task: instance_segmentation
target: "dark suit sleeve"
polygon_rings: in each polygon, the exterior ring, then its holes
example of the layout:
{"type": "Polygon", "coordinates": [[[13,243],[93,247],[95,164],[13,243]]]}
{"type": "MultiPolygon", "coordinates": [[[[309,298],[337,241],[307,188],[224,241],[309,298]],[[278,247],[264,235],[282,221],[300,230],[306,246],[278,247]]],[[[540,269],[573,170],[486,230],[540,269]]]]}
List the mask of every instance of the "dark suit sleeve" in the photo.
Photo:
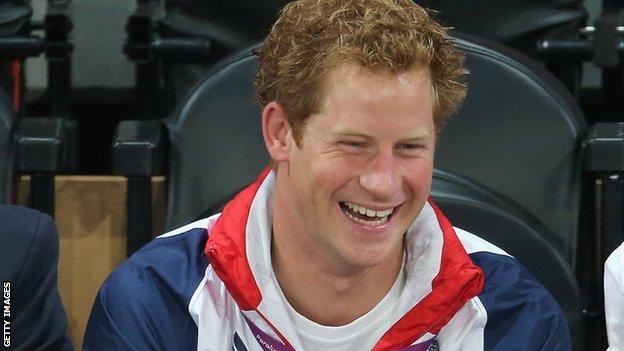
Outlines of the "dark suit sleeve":
{"type": "MultiPolygon", "coordinates": [[[[67,326],[67,318],[57,288],[57,269],[59,249],[58,234],[53,221],[49,216],[36,211],[23,208],[17,211],[25,212],[16,218],[26,220],[23,224],[13,223],[8,236],[25,247],[23,259],[21,267],[14,267],[17,269],[11,290],[12,302],[12,320],[11,333],[13,350],[72,350],[72,345],[66,334],[67,326]],[[16,235],[24,235],[21,239],[26,238],[32,238],[23,242],[16,235]],[[25,229],[29,232],[21,233],[19,228],[25,229]]],[[[14,206],[12,210],[18,209],[14,206]]]]}

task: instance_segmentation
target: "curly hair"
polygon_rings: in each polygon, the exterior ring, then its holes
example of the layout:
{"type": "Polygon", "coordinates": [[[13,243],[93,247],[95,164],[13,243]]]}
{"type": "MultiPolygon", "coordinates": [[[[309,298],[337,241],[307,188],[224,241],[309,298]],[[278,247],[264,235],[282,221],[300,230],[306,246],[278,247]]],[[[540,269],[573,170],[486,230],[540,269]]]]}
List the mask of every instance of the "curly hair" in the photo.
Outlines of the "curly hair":
{"type": "Polygon", "coordinates": [[[358,63],[372,70],[382,70],[399,73],[414,69],[429,69],[431,74],[434,100],[434,124],[438,132],[449,115],[456,111],[466,95],[466,87],[462,79],[468,72],[462,65],[464,56],[454,48],[445,28],[432,19],[427,11],[410,0],[298,0],[285,6],[262,46],[256,53],[259,59],[259,69],[255,82],[258,100],[263,106],[272,101],[277,101],[284,107],[296,141],[300,141],[302,128],[310,115],[318,112],[323,94],[323,83],[328,71],[347,62],[358,63]]]}

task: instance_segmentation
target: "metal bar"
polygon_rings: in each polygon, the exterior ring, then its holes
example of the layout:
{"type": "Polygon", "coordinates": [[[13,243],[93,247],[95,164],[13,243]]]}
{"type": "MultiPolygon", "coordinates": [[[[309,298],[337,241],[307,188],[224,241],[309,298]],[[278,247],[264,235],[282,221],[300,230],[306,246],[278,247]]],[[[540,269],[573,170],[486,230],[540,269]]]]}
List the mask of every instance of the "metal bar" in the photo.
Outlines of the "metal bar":
{"type": "Polygon", "coordinates": [[[137,113],[138,119],[149,119],[160,118],[162,117],[160,81],[160,62],[157,60],[152,60],[148,62],[136,64],[136,94],[137,113]]]}
{"type": "Polygon", "coordinates": [[[151,178],[146,176],[129,176],[127,186],[127,255],[129,256],[146,244],[152,239],[151,233],[152,231],[151,225],[152,221],[151,210],[151,178]]]}
{"type": "Polygon", "coordinates": [[[35,173],[31,175],[31,182],[30,186],[31,190],[30,197],[30,206],[35,209],[48,214],[54,217],[55,207],[54,180],[54,175],[47,173],[35,173]]]}
{"type": "Polygon", "coordinates": [[[69,56],[64,58],[52,58],[48,60],[48,88],[50,113],[51,117],[64,118],[68,118],[71,114],[71,60],[69,56]]]}

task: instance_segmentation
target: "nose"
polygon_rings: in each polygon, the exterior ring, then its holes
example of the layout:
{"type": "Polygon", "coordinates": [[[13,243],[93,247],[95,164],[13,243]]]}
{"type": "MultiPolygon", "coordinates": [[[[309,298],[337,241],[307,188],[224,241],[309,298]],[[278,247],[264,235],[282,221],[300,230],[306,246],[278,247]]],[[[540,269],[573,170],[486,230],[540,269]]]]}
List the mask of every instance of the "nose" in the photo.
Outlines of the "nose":
{"type": "Polygon", "coordinates": [[[375,200],[389,200],[401,189],[401,177],[398,171],[395,158],[391,151],[389,152],[379,152],[360,176],[359,181],[360,185],[375,197],[375,200]]]}

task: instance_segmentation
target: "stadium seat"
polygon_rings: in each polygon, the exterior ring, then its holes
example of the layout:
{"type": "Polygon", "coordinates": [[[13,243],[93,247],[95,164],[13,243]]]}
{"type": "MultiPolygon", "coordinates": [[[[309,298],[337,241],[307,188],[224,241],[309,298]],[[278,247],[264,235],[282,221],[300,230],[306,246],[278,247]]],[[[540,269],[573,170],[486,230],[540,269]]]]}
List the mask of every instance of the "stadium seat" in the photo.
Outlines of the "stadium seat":
{"type": "Polygon", "coordinates": [[[64,119],[54,118],[17,118],[12,105],[4,91],[0,86],[0,204],[9,204],[14,202],[14,179],[16,174],[29,174],[31,178],[30,198],[29,206],[49,214],[54,215],[54,187],[53,176],[65,165],[66,146],[66,128],[64,119]]]}
{"type": "Polygon", "coordinates": [[[0,1],[0,89],[4,90],[0,99],[0,121],[3,125],[0,129],[0,153],[3,157],[0,161],[0,203],[11,202],[13,193],[11,188],[13,173],[26,174],[31,175],[31,197],[30,206],[48,214],[54,215],[54,183],[53,174],[61,170],[65,170],[75,157],[69,153],[77,149],[68,144],[76,138],[76,124],[68,119],[70,107],[70,54],[73,47],[68,41],[68,35],[72,26],[67,13],[69,1],[48,1],[44,20],[40,22],[31,21],[31,12],[30,1],[18,0],[0,1]],[[23,63],[27,58],[34,57],[45,53],[48,62],[47,110],[44,117],[32,117],[25,114],[23,97],[25,92],[23,63]]]}
{"type": "MultiPolygon", "coordinates": [[[[289,0],[252,1],[248,0],[217,1],[179,0],[159,0],[155,1],[138,1],[138,12],[128,20],[128,39],[125,50],[131,60],[137,63],[137,90],[140,115],[146,118],[156,118],[181,102],[210,66],[225,56],[243,49],[263,38],[270,29],[279,11],[289,0]],[[162,91],[159,91],[159,78],[163,81],[162,91]]],[[[418,4],[437,12],[436,18],[443,23],[460,31],[485,37],[513,47],[529,55],[537,57],[537,41],[548,39],[569,39],[578,37],[580,28],[585,25],[587,13],[582,0],[532,0],[528,1],[518,0],[445,1],[415,0],[418,4]]],[[[573,91],[577,91],[580,79],[580,67],[579,63],[561,62],[557,57],[548,57],[548,67],[573,91]]]]}
{"type": "MultiPolygon", "coordinates": [[[[8,1],[4,0],[0,2],[0,39],[11,38],[23,35],[29,31],[30,17],[32,13],[28,0],[14,0],[8,1]]],[[[14,80],[17,73],[21,74],[20,62],[11,60],[12,58],[7,59],[6,55],[0,55],[0,85],[5,91],[9,97],[15,96],[13,89],[19,89],[19,84],[15,84],[14,80]]]]}
{"type": "Polygon", "coordinates": [[[557,247],[560,247],[560,239],[524,209],[504,196],[483,185],[470,181],[463,177],[441,170],[435,170],[432,186],[431,196],[455,226],[474,233],[504,249],[522,263],[553,295],[561,307],[567,320],[575,349],[584,344],[585,331],[582,319],[582,309],[580,291],[574,272],[557,247]]]}
{"type": "Polygon", "coordinates": [[[468,96],[463,106],[447,125],[439,141],[436,157],[436,167],[448,170],[484,184],[506,196],[526,209],[562,240],[562,251],[567,260],[574,266],[579,229],[581,206],[583,162],[581,148],[588,131],[586,123],[582,113],[570,94],[560,83],[539,65],[525,56],[500,44],[480,39],[464,36],[467,40],[457,40],[457,47],[466,53],[466,65],[471,72],[467,81],[469,89],[468,96]]]}
{"type": "Polygon", "coordinates": [[[514,48],[528,55],[536,55],[537,41],[549,38],[576,37],[579,29],[585,25],[588,14],[583,4],[585,0],[487,0],[475,1],[465,0],[451,1],[415,0],[419,5],[437,12],[435,18],[443,24],[465,33],[469,33],[490,39],[514,48]]]}

